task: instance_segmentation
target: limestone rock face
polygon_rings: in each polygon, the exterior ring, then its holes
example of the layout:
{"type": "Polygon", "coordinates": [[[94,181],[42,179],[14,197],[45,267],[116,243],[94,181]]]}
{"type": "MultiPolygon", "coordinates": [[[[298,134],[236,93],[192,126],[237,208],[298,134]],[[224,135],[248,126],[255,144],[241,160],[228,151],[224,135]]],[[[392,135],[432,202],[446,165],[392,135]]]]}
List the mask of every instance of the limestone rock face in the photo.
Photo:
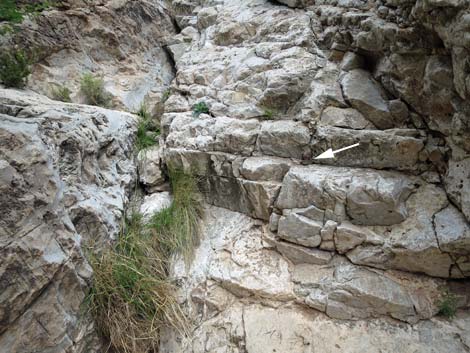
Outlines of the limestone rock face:
{"type": "Polygon", "coordinates": [[[276,1],[174,1],[175,19],[182,29],[171,45],[176,68],[173,93],[166,103],[162,117],[163,161],[197,174],[208,206],[203,239],[190,269],[175,263],[174,276],[182,285],[181,300],[198,323],[191,340],[182,340],[173,332],[167,332],[162,348],[163,352],[304,352],[309,351],[336,352],[377,351],[430,352],[437,349],[465,352],[468,339],[450,339],[444,346],[432,339],[424,343],[423,337],[436,337],[439,330],[453,330],[461,338],[469,334],[459,323],[446,323],[437,317],[439,299],[447,289],[460,299],[458,320],[468,320],[469,257],[468,168],[470,132],[466,117],[470,111],[466,85],[468,42],[452,28],[465,28],[468,6],[460,2],[386,1],[374,4],[363,0],[339,1],[282,0],[276,1]],[[336,150],[358,142],[360,146],[337,153],[334,159],[318,160],[314,158],[329,148],[336,150]],[[209,112],[199,115],[191,111],[194,105],[204,101],[209,112]]]}
{"type": "Polygon", "coordinates": [[[81,250],[87,243],[104,244],[118,234],[122,212],[127,201],[127,189],[134,178],[135,168],[132,162],[132,136],[135,131],[136,119],[130,114],[98,108],[69,104],[59,104],[35,93],[0,89],[0,146],[1,193],[0,242],[1,246],[0,279],[2,290],[0,297],[0,351],[5,352],[95,352],[101,347],[92,322],[81,314],[81,305],[89,288],[92,272],[81,250]]]}
{"type": "MultiPolygon", "coordinates": [[[[67,81],[77,93],[79,74],[86,69],[102,75],[116,105],[132,111],[145,97],[161,131],[160,144],[138,155],[139,181],[146,194],[140,209],[146,217],[172,203],[165,174],[169,165],[195,174],[206,202],[201,241],[190,265],[175,257],[171,273],[179,288],[178,299],[195,324],[188,338],[170,330],[162,332],[161,352],[175,353],[346,352],[468,352],[470,345],[470,78],[469,6],[466,0],[321,0],[174,0],[167,4],[159,1],[98,1],[66,1],[63,8],[45,11],[21,24],[21,31],[4,36],[0,41],[6,48],[20,41],[45,49],[27,85],[43,93],[48,85],[67,81]],[[448,295],[455,299],[456,318],[447,321],[439,315],[441,302],[448,295]],[[333,159],[314,159],[328,149],[338,150],[358,142],[359,146],[336,153],[333,159]]],[[[1,244],[0,282],[10,285],[0,296],[0,346],[10,352],[34,352],[46,347],[51,352],[93,352],[97,346],[91,322],[78,321],[78,308],[92,276],[79,247],[88,238],[104,242],[117,234],[119,217],[127,201],[125,192],[134,176],[130,153],[135,122],[130,114],[45,100],[31,93],[0,90],[1,143],[0,176],[4,209],[1,244]]]]}
{"type": "MultiPolygon", "coordinates": [[[[236,352],[283,351],[302,352],[317,341],[325,352],[339,352],[339,347],[355,352],[382,349],[406,349],[412,347],[419,352],[431,352],[437,347],[451,347],[457,352],[465,352],[465,344],[446,335],[445,342],[430,340],[437,345],[430,348],[428,341],[422,341],[422,336],[431,337],[439,330],[448,330],[465,341],[469,331],[466,326],[469,317],[462,313],[457,317],[458,323],[450,325],[446,320],[430,319],[436,312],[435,299],[444,280],[401,272],[376,270],[351,264],[341,256],[331,256],[329,251],[316,250],[273,239],[265,227],[261,227],[259,222],[242,214],[211,206],[206,209],[203,227],[204,238],[195,253],[195,257],[189,269],[182,259],[176,262],[174,268],[174,278],[182,284],[181,301],[188,305],[189,313],[197,323],[193,337],[181,340],[174,332],[168,331],[163,335],[162,352],[211,352],[215,351],[236,352]],[[273,331],[273,337],[264,339],[266,329],[273,331]],[[346,346],[345,340],[350,340],[352,346],[346,346]],[[377,336],[384,337],[380,342],[376,341],[377,336]],[[339,334],[331,337],[331,331],[339,334]],[[402,323],[387,319],[395,318],[402,323]]],[[[463,305],[469,305],[468,284],[458,290],[463,305]]]]}
{"type": "Polygon", "coordinates": [[[163,48],[175,32],[169,12],[162,1],[131,1],[127,0],[87,1],[65,0],[56,8],[52,7],[21,23],[19,29],[0,38],[2,49],[18,45],[34,52],[37,62],[28,81],[28,87],[50,97],[54,88],[65,85],[72,91],[71,97],[74,102],[83,103],[85,98],[80,94],[80,79],[83,74],[89,72],[104,79],[106,91],[113,97],[112,106],[136,112],[145,99],[153,115],[159,115],[162,108],[162,99],[174,75],[171,60],[163,48]]]}
{"type": "Polygon", "coordinates": [[[378,128],[384,129],[393,127],[393,121],[387,100],[384,98],[385,93],[381,91],[380,86],[376,83],[368,72],[360,69],[355,69],[348,72],[343,78],[341,82],[345,98],[351,105],[359,111],[378,128]]]}

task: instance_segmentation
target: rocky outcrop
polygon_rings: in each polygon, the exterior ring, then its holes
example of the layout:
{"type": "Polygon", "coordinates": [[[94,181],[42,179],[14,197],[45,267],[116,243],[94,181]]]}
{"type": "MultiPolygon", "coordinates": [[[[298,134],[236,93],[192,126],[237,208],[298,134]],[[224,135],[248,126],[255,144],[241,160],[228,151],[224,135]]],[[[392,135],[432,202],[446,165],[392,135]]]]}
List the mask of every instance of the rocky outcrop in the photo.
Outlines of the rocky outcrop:
{"type": "MultiPolygon", "coordinates": [[[[465,48],[464,40],[450,42],[442,23],[463,23],[467,7],[459,3],[337,1],[278,1],[285,5],[262,1],[226,2],[178,1],[173,4],[176,21],[182,29],[169,47],[178,70],[162,118],[164,149],[160,161],[198,174],[208,204],[251,216],[255,220],[210,206],[202,243],[189,270],[180,264],[175,266],[175,276],[182,285],[182,302],[197,320],[194,336],[183,348],[170,333],[162,351],[216,352],[304,351],[309,344],[317,346],[322,328],[332,324],[336,336],[323,344],[321,352],[340,351],[344,340],[350,340],[348,351],[377,351],[371,337],[381,337],[381,350],[428,352],[441,343],[424,344],[418,337],[443,328],[443,322],[435,317],[439,309],[437,303],[445,288],[457,296],[460,309],[469,307],[468,288],[470,252],[468,215],[466,202],[468,171],[464,172],[469,150],[465,144],[468,97],[462,94],[462,61],[456,57],[454,47],[465,48]],[[313,159],[330,147],[335,150],[356,143],[360,146],[337,154],[334,159],[319,160],[313,159]],[[421,12],[435,10],[439,20],[431,25],[421,12]],[[191,113],[193,105],[203,102],[208,106],[208,113],[191,113]],[[276,318],[274,312],[290,317],[288,328],[276,318]],[[288,344],[285,337],[273,339],[278,331],[294,337],[288,344]],[[350,334],[341,334],[343,322],[348,322],[350,334]],[[381,322],[386,335],[375,324],[381,322]],[[269,342],[257,336],[269,335],[269,342]]],[[[468,351],[468,344],[460,339],[445,344],[457,352],[468,351]]],[[[469,320],[462,310],[458,320],[469,320]]],[[[468,335],[460,330],[456,337],[468,335]]]]}
{"type": "MultiPolygon", "coordinates": [[[[79,73],[85,69],[101,73],[118,106],[133,110],[145,97],[159,121],[162,135],[159,144],[138,155],[138,180],[146,193],[140,211],[147,217],[172,203],[165,171],[170,166],[196,174],[207,204],[201,240],[190,265],[177,257],[171,272],[180,289],[179,302],[195,323],[189,338],[170,330],[162,333],[161,352],[304,352],[313,350],[324,352],[469,352],[470,320],[470,161],[468,33],[469,8],[465,1],[427,0],[332,1],[294,0],[175,0],[171,2],[123,1],[92,2],[86,9],[81,2],[65,2],[64,7],[43,12],[36,21],[24,21],[21,33],[11,34],[0,40],[8,46],[19,40],[49,50],[35,66],[28,86],[46,93],[46,84],[67,80],[77,89],[79,73]],[[455,299],[456,317],[452,322],[437,316],[444,293],[455,299]],[[334,159],[314,159],[322,152],[358,143],[358,147],[338,153],[334,159]]],[[[0,247],[8,260],[0,272],[0,282],[9,284],[14,277],[23,279],[1,296],[0,345],[12,351],[33,351],[45,346],[51,351],[93,351],[92,323],[78,321],[78,310],[91,275],[79,247],[88,239],[104,242],[117,233],[120,214],[126,203],[125,191],[134,175],[129,161],[134,120],[130,114],[82,106],[53,103],[33,94],[2,90],[0,96],[1,128],[5,135],[0,168],[6,208],[5,227],[7,236],[0,247]]]]}
{"type": "MultiPolygon", "coordinates": [[[[351,264],[341,256],[324,256],[330,252],[318,250],[308,254],[291,251],[293,246],[269,238],[269,233],[259,222],[241,214],[210,206],[206,211],[206,217],[203,228],[204,239],[196,252],[191,268],[187,268],[182,260],[176,263],[174,277],[182,286],[182,300],[197,324],[191,338],[182,341],[170,330],[163,336],[162,352],[247,352],[274,351],[303,352],[313,346],[322,348],[322,352],[336,352],[344,350],[355,352],[383,349],[407,352],[410,347],[417,352],[431,352],[435,349],[450,349],[454,352],[467,352],[468,315],[462,314],[451,324],[444,320],[434,319],[423,321],[419,319],[429,319],[436,313],[435,298],[444,284],[443,280],[399,272],[374,270],[351,264]],[[415,324],[399,323],[386,317],[415,324]],[[287,260],[292,256],[295,261],[287,260]]],[[[468,285],[453,283],[452,288],[459,296],[459,302],[464,306],[469,304],[468,285]]]]}
{"type": "Polygon", "coordinates": [[[0,160],[1,179],[0,256],[0,280],[2,291],[0,298],[0,352],[92,352],[98,350],[100,343],[93,329],[93,323],[83,315],[82,303],[88,291],[92,273],[84,255],[85,248],[90,245],[100,246],[118,235],[122,213],[128,199],[128,188],[134,178],[135,168],[132,162],[132,137],[135,132],[136,119],[130,114],[98,108],[71,104],[61,104],[34,93],[0,89],[0,131],[1,137],[0,160]]]}
{"type": "Polygon", "coordinates": [[[5,48],[18,46],[32,52],[36,63],[28,80],[28,87],[50,97],[54,88],[65,86],[71,90],[71,97],[74,102],[83,103],[85,98],[80,94],[80,80],[83,74],[90,72],[103,78],[106,91],[113,96],[112,106],[130,111],[137,111],[144,100],[153,114],[157,115],[161,112],[164,98],[169,85],[174,76],[172,61],[165,49],[168,40],[176,34],[177,29],[173,24],[169,11],[163,1],[134,1],[126,0],[100,1],[96,0],[88,1],[65,0],[22,22],[17,30],[0,37],[0,44],[5,48]]]}

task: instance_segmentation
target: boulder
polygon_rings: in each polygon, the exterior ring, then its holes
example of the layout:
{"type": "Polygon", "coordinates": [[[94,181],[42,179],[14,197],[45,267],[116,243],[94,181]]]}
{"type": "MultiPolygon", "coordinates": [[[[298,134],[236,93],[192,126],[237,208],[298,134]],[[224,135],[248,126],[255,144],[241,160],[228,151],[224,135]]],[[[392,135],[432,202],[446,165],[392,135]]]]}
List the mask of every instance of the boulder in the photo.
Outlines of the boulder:
{"type": "Polygon", "coordinates": [[[341,128],[356,129],[375,129],[374,125],[364,118],[364,116],[356,110],[351,108],[343,108],[329,107],[322,111],[321,117],[320,124],[325,125],[333,126],[341,128]]]}
{"type": "Polygon", "coordinates": [[[165,176],[162,169],[161,162],[163,152],[161,147],[157,145],[141,151],[138,155],[138,166],[139,180],[144,186],[150,192],[157,190],[165,181],[165,176]]]}
{"type": "Polygon", "coordinates": [[[322,227],[322,223],[310,219],[304,216],[294,213],[289,213],[289,214],[280,218],[278,226],[278,236],[284,239],[294,243],[309,247],[317,247],[321,243],[320,231],[322,227]]]}
{"type": "Polygon", "coordinates": [[[360,69],[354,69],[345,74],[342,79],[341,82],[345,99],[355,108],[360,112],[379,129],[387,129],[395,126],[387,101],[385,94],[379,85],[371,76],[367,71],[360,69]]]}
{"type": "Polygon", "coordinates": [[[266,157],[250,157],[245,159],[240,169],[240,174],[245,178],[249,180],[254,180],[261,181],[261,180],[270,181],[268,180],[281,182],[284,176],[290,168],[291,164],[289,161],[281,158],[271,157],[266,157]]]}
{"type": "Polygon", "coordinates": [[[284,121],[267,121],[262,123],[257,142],[257,146],[256,150],[263,154],[272,156],[283,157],[287,157],[299,159],[303,159],[307,156],[309,151],[310,133],[309,129],[303,124],[299,122],[289,121],[282,120],[284,121]]]}

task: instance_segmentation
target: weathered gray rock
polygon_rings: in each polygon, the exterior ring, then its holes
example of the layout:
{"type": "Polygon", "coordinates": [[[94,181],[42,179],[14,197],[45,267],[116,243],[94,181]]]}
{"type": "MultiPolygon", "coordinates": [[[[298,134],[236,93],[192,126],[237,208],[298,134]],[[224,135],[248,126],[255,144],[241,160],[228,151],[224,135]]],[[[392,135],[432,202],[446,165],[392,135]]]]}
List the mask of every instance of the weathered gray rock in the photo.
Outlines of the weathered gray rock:
{"type": "Polygon", "coordinates": [[[355,224],[384,225],[399,223],[406,218],[406,210],[403,203],[413,190],[412,181],[400,175],[387,172],[376,172],[369,170],[340,168],[321,166],[314,166],[302,167],[298,166],[291,168],[284,179],[283,184],[276,206],[281,209],[301,208],[313,205],[324,210],[328,210],[342,219],[346,216],[337,213],[338,207],[342,204],[346,209],[347,213],[355,224]]]}
{"type": "Polygon", "coordinates": [[[265,220],[269,220],[270,215],[270,211],[279,192],[280,186],[278,183],[268,182],[260,182],[250,181],[239,178],[227,178],[210,176],[205,179],[203,185],[204,194],[208,203],[235,211],[242,212],[255,218],[259,218],[265,220]]]}
{"type": "Polygon", "coordinates": [[[322,227],[322,223],[310,219],[304,216],[292,212],[285,216],[281,216],[278,226],[278,235],[283,239],[302,245],[312,247],[316,247],[321,243],[320,231],[322,227]]]}
{"type": "Polygon", "coordinates": [[[153,191],[158,190],[158,187],[165,183],[165,176],[162,169],[162,156],[163,152],[161,147],[157,145],[152,147],[148,149],[142,150],[137,157],[138,161],[138,166],[139,180],[149,192],[153,191]]]}
{"type": "Polygon", "coordinates": [[[140,213],[145,217],[143,218],[149,219],[150,217],[166,208],[170,207],[173,200],[172,195],[168,192],[157,192],[159,193],[154,193],[145,197],[140,208],[140,213]]]}
{"type": "Polygon", "coordinates": [[[306,263],[310,264],[323,265],[327,264],[332,258],[332,254],[329,252],[316,249],[311,249],[301,246],[285,242],[279,241],[281,242],[275,242],[276,249],[286,258],[290,260],[295,264],[306,263]]]}
{"type": "Polygon", "coordinates": [[[81,305],[87,294],[92,273],[80,247],[93,240],[97,244],[109,242],[110,238],[117,235],[124,206],[127,202],[127,189],[132,183],[135,171],[132,161],[132,137],[137,120],[130,114],[85,106],[60,104],[34,93],[0,89],[0,132],[2,136],[0,149],[1,189],[0,245],[1,251],[0,282],[5,290],[0,295],[0,350],[7,352],[30,352],[46,350],[50,352],[97,352],[101,347],[92,323],[81,311],[81,305]]]}
{"type": "Polygon", "coordinates": [[[80,79],[84,73],[90,72],[103,78],[106,91],[113,96],[112,106],[136,112],[145,100],[148,107],[158,115],[158,110],[165,92],[174,76],[173,69],[170,59],[163,50],[163,46],[169,43],[176,34],[168,9],[161,1],[153,2],[121,0],[117,1],[86,1],[64,1],[64,6],[50,8],[37,14],[34,19],[25,21],[19,25],[19,30],[2,37],[0,41],[3,48],[13,47],[19,43],[27,49],[35,48],[38,64],[33,65],[32,73],[27,86],[45,95],[52,97],[52,87],[67,86],[72,92],[71,97],[74,102],[83,103],[83,97],[80,93],[80,79]]]}
{"type": "MultiPolygon", "coordinates": [[[[468,166],[469,139],[468,108],[469,76],[468,7],[464,0],[390,0],[375,3],[363,0],[280,0],[278,5],[268,1],[219,1],[173,0],[171,12],[158,2],[115,0],[102,2],[66,1],[65,9],[42,12],[37,22],[28,20],[18,33],[19,43],[41,44],[46,50],[29,83],[39,90],[69,80],[75,93],[83,69],[104,75],[107,89],[117,98],[115,103],[131,108],[146,98],[154,116],[161,116],[162,154],[140,169],[147,192],[157,190],[164,162],[195,173],[208,202],[245,214],[209,207],[203,224],[202,241],[189,268],[177,259],[172,273],[181,288],[180,301],[196,324],[190,342],[174,333],[163,334],[161,352],[290,352],[317,351],[466,352],[469,347],[468,314],[461,309],[453,322],[430,318],[437,313],[436,303],[445,288],[457,294],[459,308],[469,307],[468,280],[470,261],[468,238],[469,203],[468,166]],[[358,142],[361,146],[338,154],[334,160],[312,160],[328,148],[337,149],[358,142]],[[211,114],[193,115],[193,104],[205,101],[211,114]],[[319,162],[330,166],[299,166],[319,162]],[[170,98],[165,91],[173,78],[170,98]],[[266,110],[274,111],[271,122],[266,110]]],[[[43,175],[33,152],[0,159],[0,185],[14,185],[27,172],[17,170],[11,159],[38,173],[38,180],[53,180],[50,192],[30,207],[40,209],[53,199],[56,213],[70,214],[82,234],[113,234],[113,221],[121,211],[121,195],[113,185],[122,179],[121,187],[128,185],[126,145],[131,141],[120,121],[109,120],[123,129],[113,130],[100,119],[83,112],[87,124],[70,127],[67,142],[56,150],[74,151],[49,164],[61,177],[43,175]],[[113,134],[119,143],[108,149],[96,126],[113,134]],[[83,148],[80,139],[95,147],[95,136],[102,148],[83,148]],[[60,179],[66,177],[62,202],[60,179]],[[83,132],[78,142],[73,135],[83,132]]],[[[27,337],[37,337],[41,319],[66,323],[47,337],[58,353],[73,344],[75,351],[87,351],[88,328],[75,321],[75,308],[82,298],[81,282],[90,279],[86,271],[77,280],[78,262],[68,257],[69,242],[60,250],[48,238],[52,230],[61,234],[61,221],[49,215],[37,230],[23,236],[29,241],[34,235],[34,248],[44,252],[46,259],[31,260],[21,246],[7,249],[46,271],[38,276],[41,287],[53,275],[57,283],[71,283],[72,290],[47,285],[40,296],[22,316],[15,302],[12,316],[20,315],[0,337],[0,346],[9,348],[25,331],[27,337]],[[45,311],[59,301],[64,309],[45,311]]],[[[60,119],[39,133],[45,146],[58,146],[61,138],[44,138],[71,126],[60,119]]],[[[161,205],[161,194],[148,195],[144,210],[161,205]]],[[[7,115],[16,117],[32,109],[9,105],[7,115]]],[[[25,201],[9,188],[12,206],[25,201]]],[[[11,225],[24,213],[12,207],[11,225]]],[[[64,237],[74,234],[73,224],[65,226],[64,237]]],[[[30,338],[26,352],[39,351],[30,338]]],[[[33,185],[34,197],[43,194],[38,185],[33,185]]],[[[49,110],[39,117],[52,119],[49,110]]],[[[24,127],[38,123],[28,120],[24,127]]]]}
{"type": "Polygon", "coordinates": [[[334,237],[336,249],[341,254],[346,252],[354,248],[362,243],[366,240],[366,236],[360,228],[346,222],[342,222],[336,229],[334,237]]]}
{"type": "Polygon", "coordinates": [[[338,261],[335,267],[334,273],[331,277],[323,266],[317,269],[318,265],[301,265],[296,268],[293,278],[298,285],[296,292],[307,295],[306,304],[311,304],[314,308],[325,312],[328,316],[339,319],[355,320],[373,317],[380,315],[389,315],[400,320],[410,322],[416,322],[420,319],[433,316],[433,297],[438,294],[438,282],[414,277],[414,282],[410,282],[412,278],[403,277],[354,267],[346,262],[338,261]],[[320,271],[323,275],[314,274],[313,271],[320,271]],[[426,294],[420,291],[426,287],[426,294]]]}
{"type": "Polygon", "coordinates": [[[436,228],[436,232],[440,248],[444,251],[447,251],[453,253],[459,253],[468,254],[470,250],[470,228],[460,212],[454,207],[450,205],[450,206],[435,214],[434,222],[436,228]]]}
{"type": "Polygon", "coordinates": [[[410,212],[406,220],[390,229],[385,227],[373,227],[374,235],[370,234],[372,229],[365,228],[357,231],[369,234],[367,244],[362,244],[347,253],[347,257],[354,263],[381,268],[393,268],[415,272],[422,272],[432,276],[460,278],[469,274],[465,271],[459,271],[457,263],[459,258],[462,266],[466,268],[468,249],[466,243],[468,239],[468,228],[461,214],[448,204],[446,196],[443,190],[432,185],[425,185],[417,190],[415,194],[411,195],[406,204],[410,212]]]}
{"type": "Polygon", "coordinates": [[[225,117],[220,117],[214,118],[207,115],[202,115],[197,118],[193,117],[192,114],[179,114],[172,119],[168,127],[169,133],[165,141],[167,147],[178,148],[183,148],[204,151],[216,151],[249,155],[254,151],[256,141],[259,129],[259,122],[256,120],[241,120],[225,117]]]}
{"type": "MultiPolygon", "coordinates": [[[[463,339],[467,334],[465,317],[462,312],[457,319],[463,326],[443,320],[435,319],[410,325],[405,322],[399,324],[383,319],[384,315],[411,322],[432,316],[437,310],[434,305],[443,281],[424,278],[397,272],[391,273],[360,268],[339,259],[329,260],[327,265],[300,263],[290,268],[291,276],[285,261],[269,248],[263,247],[258,230],[248,217],[229,211],[210,207],[207,211],[203,232],[205,236],[201,245],[196,251],[194,260],[189,270],[182,262],[176,266],[175,277],[181,281],[184,297],[192,294],[193,300],[188,300],[189,309],[198,325],[190,342],[170,331],[163,336],[162,352],[184,352],[189,347],[197,352],[210,352],[220,348],[227,352],[238,352],[242,349],[255,353],[268,348],[283,351],[296,352],[309,347],[317,337],[326,337],[319,343],[325,352],[337,352],[338,346],[356,353],[373,348],[378,334],[382,338],[378,349],[387,348],[405,350],[411,346],[419,352],[431,353],[427,337],[423,342],[420,335],[432,336],[439,330],[450,330],[463,339]],[[265,340],[263,333],[267,328],[284,332],[282,336],[277,334],[265,340]],[[341,334],[340,338],[330,337],[332,330],[341,334]],[[298,296],[294,304],[292,300],[292,291],[298,296]],[[327,314],[339,319],[332,321],[327,314]],[[345,323],[344,318],[355,321],[345,323]],[[305,305],[315,309],[308,310],[305,305]]],[[[450,339],[444,343],[436,339],[434,347],[450,347],[457,352],[466,352],[460,339],[450,339]]],[[[304,248],[287,243],[278,242],[295,251],[304,248]]],[[[302,251],[303,255],[309,254],[313,256],[320,253],[302,251]]],[[[293,259],[313,259],[294,256],[293,259]]],[[[463,294],[463,302],[469,301],[463,294]]]]}
{"type": "Polygon", "coordinates": [[[357,129],[374,129],[374,125],[364,118],[364,116],[356,110],[351,108],[345,109],[338,108],[334,107],[327,107],[322,113],[321,117],[320,124],[325,125],[333,126],[342,128],[357,129]]]}
{"type": "Polygon", "coordinates": [[[458,205],[460,209],[469,223],[470,219],[470,157],[462,160],[453,160],[449,161],[449,168],[444,180],[447,192],[451,200],[458,205]]]}
{"type": "Polygon", "coordinates": [[[299,159],[303,159],[309,155],[310,130],[300,122],[288,121],[268,121],[262,123],[257,142],[257,151],[263,154],[281,157],[289,157],[299,159]]]}
{"type": "Polygon", "coordinates": [[[257,180],[259,181],[264,180],[269,181],[267,180],[277,181],[281,182],[284,176],[290,168],[291,164],[289,161],[281,158],[269,157],[252,157],[245,159],[243,163],[240,168],[240,174],[245,178],[249,180],[257,180]]]}
{"type": "Polygon", "coordinates": [[[356,130],[319,125],[311,142],[312,156],[314,157],[318,155],[329,148],[337,149],[360,142],[358,147],[338,153],[333,160],[318,160],[314,162],[340,166],[359,167],[364,167],[378,169],[391,169],[415,172],[428,169],[429,165],[425,163],[428,156],[424,153],[424,142],[418,130],[410,129],[393,129],[384,131],[376,130],[356,130]]]}
{"type": "Polygon", "coordinates": [[[359,69],[354,69],[349,72],[342,78],[341,83],[345,98],[351,105],[362,113],[370,121],[378,128],[383,129],[391,128],[395,125],[392,118],[384,92],[367,71],[359,69]]]}

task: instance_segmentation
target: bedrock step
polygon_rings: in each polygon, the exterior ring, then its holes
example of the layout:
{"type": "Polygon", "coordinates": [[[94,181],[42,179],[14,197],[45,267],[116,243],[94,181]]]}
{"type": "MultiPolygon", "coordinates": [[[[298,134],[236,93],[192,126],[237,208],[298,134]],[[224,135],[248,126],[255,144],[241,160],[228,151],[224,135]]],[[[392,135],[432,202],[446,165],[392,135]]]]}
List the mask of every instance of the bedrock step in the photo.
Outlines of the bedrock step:
{"type": "Polygon", "coordinates": [[[168,148],[164,151],[166,163],[191,171],[199,176],[208,203],[265,220],[270,220],[270,229],[281,239],[308,248],[316,248],[345,255],[354,263],[382,269],[397,269],[446,278],[461,278],[470,276],[470,230],[463,215],[449,202],[443,189],[418,177],[408,176],[398,172],[316,165],[303,166],[290,159],[266,156],[260,157],[243,157],[227,153],[168,148]]]}
{"type": "Polygon", "coordinates": [[[458,306],[464,308],[470,306],[469,287],[465,282],[450,281],[397,271],[385,271],[352,264],[342,255],[329,256],[316,249],[311,256],[317,260],[308,262],[297,256],[295,262],[283,251],[279,251],[279,245],[286,243],[271,238],[267,227],[260,227],[260,222],[240,213],[217,207],[209,206],[206,210],[206,217],[202,226],[204,237],[196,252],[192,266],[188,268],[181,262],[175,266],[175,278],[186,280],[186,295],[191,298],[191,303],[199,308],[197,312],[204,312],[213,317],[237,303],[250,302],[263,303],[267,306],[276,307],[294,303],[305,309],[310,308],[317,312],[323,312],[330,318],[345,320],[359,320],[388,317],[409,323],[415,323],[423,319],[429,319],[437,313],[436,303],[443,288],[449,288],[458,298],[458,306]]]}
{"type": "Polygon", "coordinates": [[[427,153],[424,148],[424,141],[419,130],[412,129],[370,130],[358,130],[321,125],[316,128],[309,128],[307,123],[292,120],[262,121],[255,119],[242,120],[228,117],[212,117],[208,115],[201,115],[196,118],[190,113],[168,113],[163,115],[162,122],[163,131],[166,138],[166,146],[172,148],[181,148],[206,152],[222,152],[245,156],[256,155],[264,155],[302,160],[305,164],[314,163],[313,158],[331,147],[335,149],[359,142],[360,146],[352,150],[344,151],[335,158],[321,163],[355,167],[363,167],[379,169],[394,169],[413,172],[417,173],[432,168],[429,164],[427,153]]]}

